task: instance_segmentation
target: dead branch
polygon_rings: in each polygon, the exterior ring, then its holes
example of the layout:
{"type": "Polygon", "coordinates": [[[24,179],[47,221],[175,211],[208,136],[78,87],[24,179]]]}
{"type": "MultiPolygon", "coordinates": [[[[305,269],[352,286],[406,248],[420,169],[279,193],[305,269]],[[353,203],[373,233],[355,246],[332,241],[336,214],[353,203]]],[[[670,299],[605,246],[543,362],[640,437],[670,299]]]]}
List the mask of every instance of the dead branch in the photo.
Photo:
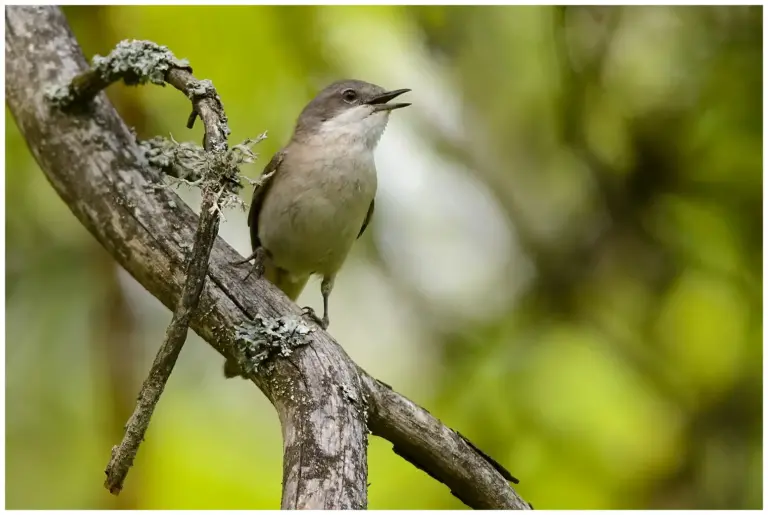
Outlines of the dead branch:
{"type": "MultiPolygon", "coordinates": [[[[219,237],[213,243],[198,308],[189,313],[190,327],[227,359],[234,359],[277,408],[285,443],[282,508],[366,508],[367,429],[395,443],[395,451],[440,481],[470,507],[502,509],[529,508],[506,480],[512,477],[494,461],[415,404],[380,384],[359,369],[325,330],[307,331],[300,321],[301,310],[266,280],[242,279],[240,270],[230,264],[241,257],[219,237]]],[[[103,94],[97,94],[82,112],[64,113],[45,94],[87,71],[87,65],[61,11],[54,7],[6,7],[6,99],[14,118],[44,174],[75,216],[134,278],[171,310],[179,304],[187,277],[184,269],[189,243],[195,236],[198,218],[169,188],[153,188],[161,179],[160,171],[150,165],[145,153],[103,94]]]]}

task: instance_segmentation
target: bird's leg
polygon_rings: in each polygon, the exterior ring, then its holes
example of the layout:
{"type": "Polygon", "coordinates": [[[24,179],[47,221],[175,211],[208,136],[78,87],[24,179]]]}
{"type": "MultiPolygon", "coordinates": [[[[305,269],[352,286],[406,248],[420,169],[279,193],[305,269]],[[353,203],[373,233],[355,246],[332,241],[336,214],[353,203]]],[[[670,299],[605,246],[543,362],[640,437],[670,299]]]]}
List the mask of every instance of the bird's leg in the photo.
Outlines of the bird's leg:
{"type": "Polygon", "coordinates": [[[264,275],[265,268],[264,264],[266,252],[263,247],[259,246],[254,253],[254,262],[252,267],[248,273],[245,277],[244,280],[248,279],[252,273],[256,273],[256,278],[259,279],[264,275]]]}
{"type": "Polygon", "coordinates": [[[321,286],[321,291],[323,298],[324,313],[322,321],[322,325],[324,329],[327,329],[329,322],[329,297],[334,285],[335,276],[325,276],[322,281],[321,286]]]}
{"type": "Polygon", "coordinates": [[[324,276],[321,285],[321,291],[323,298],[324,313],[322,319],[318,317],[311,307],[306,307],[302,308],[303,313],[311,318],[320,325],[323,329],[327,329],[329,325],[329,297],[334,285],[335,276],[324,276]]]}

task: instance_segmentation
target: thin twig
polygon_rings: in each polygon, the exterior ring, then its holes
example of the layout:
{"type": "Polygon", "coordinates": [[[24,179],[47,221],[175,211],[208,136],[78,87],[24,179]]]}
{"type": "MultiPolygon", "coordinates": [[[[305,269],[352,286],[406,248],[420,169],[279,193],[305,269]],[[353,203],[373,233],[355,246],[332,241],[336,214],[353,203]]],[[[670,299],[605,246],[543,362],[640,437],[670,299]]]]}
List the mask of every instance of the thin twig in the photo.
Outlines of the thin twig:
{"type": "Polygon", "coordinates": [[[105,470],[106,477],[105,486],[112,493],[116,495],[120,493],[125,479],[143,440],[152,415],[180,353],[187,336],[191,316],[197,307],[207,271],[210,252],[217,235],[219,222],[218,212],[211,212],[211,208],[215,203],[214,193],[206,187],[194,244],[186,272],[186,281],[171,322],[166,331],[166,335],[147,377],[144,382],[134,411],[126,426],[126,431],[122,442],[113,448],[111,458],[105,470]]]}
{"type": "MultiPolygon", "coordinates": [[[[128,422],[122,442],[113,448],[111,458],[105,470],[105,486],[112,494],[119,494],[146,432],[152,415],[177,360],[187,336],[190,320],[198,304],[205,280],[211,249],[218,233],[220,210],[218,203],[225,188],[231,187],[232,183],[226,172],[215,172],[210,177],[201,171],[203,186],[201,211],[192,251],[187,262],[184,286],[164,339],[141,390],[133,413],[128,422]]],[[[149,41],[122,41],[108,57],[95,57],[92,69],[76,77],[68,87],[57,88],[50,97],[61,107],[66,108],[87,103],[102,89],[120,79],[129,84],[141,84],[149,82],[162,85],[167,82],[186,94],[193,102],[193,114],[189,117],[188,126],[192,125],[196,116],[200,116],[205,126],[204,148],[207,152],[220,154],[226,152],[229,131],[222,104],[211,82],[195,80],[187,61],[178,61],[168,49],[149,41]]],[[[218,162],[212,160],[213,166],[225,167],[224,161],[218,162]]]]}

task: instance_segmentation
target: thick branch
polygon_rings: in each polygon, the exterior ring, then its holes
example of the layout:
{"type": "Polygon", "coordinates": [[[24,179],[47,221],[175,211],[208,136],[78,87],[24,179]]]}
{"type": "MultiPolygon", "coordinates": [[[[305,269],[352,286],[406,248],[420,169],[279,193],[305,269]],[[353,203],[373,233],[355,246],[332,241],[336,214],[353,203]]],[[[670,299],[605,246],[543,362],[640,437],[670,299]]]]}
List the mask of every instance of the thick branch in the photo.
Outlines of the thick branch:
{"type": "MultiPolygon", "coordinates": [[[[31,150],[49,180],[70,209],[124,268],[171,310],[178,304],[185,278],[186,250],[193,239],[198,218],[172,190],[156,188],[162,177],[150,167],[135,139],[103,94],[97,96],[84,112],[74,116],[52,106],[43,92],[67,82],[88,68],[60,10],[52,7],[10,7],[6,9],[6,54],[7,102],[31,150]]],[[[274,367],[252,378],[274,404],[281,420],[285,447],[282,508],[362,508],[366,506],[367,438],[361,407],[348,401],[346,397],[363,398],[356,368],[325,333],[313,335],[312,345],[297,349],[290,358],[275,360],[274,367]]],[[[285,314],[302,315],[298,307],[264,281],[242,281],[236,268],[228,264],[240,256],[217,237],[198,309],[192,315],[191,327],[225,356],[236,359],[239,348],[234,328],[258,314],[273,319],[285,314]]]]}
{"type": "MultiPolygon", "coordinates": [[[[6,9],[6,61],[7,103],[45,175],[75,215],[130,274],[171,310],[177,305],[184,280],[185,248],[193,238],[197,217],[172,191],[149,187],[159,181],[158,171],[151,169],[132,135],[103,95],[97,96],[84,116],[66,115],[50,106],[42,92],[53,83],[62,84],[85,70],[85,62],[58,9],[47,7],[15,7],[6,9]]],[[[307,335],[309,344],[294,348],[288,357],[272,360],[249,377],[274,404],[281,420],[285,445],[283,508],[364,508],[366,503],[366,414],[370,412],[372,430],[390,440],[424,470],[429,471],[472,507],[505,509],[526,506],[493,465],[427,413],[405,399],[377,391],[327,332],[317,331],[307,335]],[[429,431],[435,440],[416,437],[421,427],[429,431]]],[[[229,264],[242,257],[218,237],[214,244],[199,307],[191,316],[191,327],[227,359],[242,359],[242,344],[235,329],[248,320],[300,317],[300,309],[267,281],[242,278],[244,272],[229,264]]]]}
{"type": "Polygon", "coordinates": [[[373,434],[393,442],[393,451],[451,489],[451,493],[470,507],[485,509],[529,509],[528,504],[519,497],[506,481],[518,482],[506,469],[478,449],[462,435],[446,426],[424,409],[394,391],[387,385],[372,378],[363,372],[363,381],[370,398],[369,426],[373,434]]]}

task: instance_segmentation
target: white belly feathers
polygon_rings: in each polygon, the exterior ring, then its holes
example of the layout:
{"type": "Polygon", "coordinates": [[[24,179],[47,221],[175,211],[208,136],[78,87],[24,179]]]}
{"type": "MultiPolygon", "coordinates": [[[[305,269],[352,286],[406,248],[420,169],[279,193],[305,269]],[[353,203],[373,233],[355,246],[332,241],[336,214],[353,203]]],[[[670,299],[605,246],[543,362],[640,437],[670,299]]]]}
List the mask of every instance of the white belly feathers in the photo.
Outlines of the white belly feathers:
{"type": "Polygon", "coordinates": [[[296,276],[314,273],[332,275],[341,267],[357,237],[376,192],[377,180],[372,151],[355,145],[343,146],[331,145],[337,149],[315,147],[313,152],[288,153],[274,179],[259,216],[259,236],[263,246],[269,251],[275,264],[296,276]]]}

